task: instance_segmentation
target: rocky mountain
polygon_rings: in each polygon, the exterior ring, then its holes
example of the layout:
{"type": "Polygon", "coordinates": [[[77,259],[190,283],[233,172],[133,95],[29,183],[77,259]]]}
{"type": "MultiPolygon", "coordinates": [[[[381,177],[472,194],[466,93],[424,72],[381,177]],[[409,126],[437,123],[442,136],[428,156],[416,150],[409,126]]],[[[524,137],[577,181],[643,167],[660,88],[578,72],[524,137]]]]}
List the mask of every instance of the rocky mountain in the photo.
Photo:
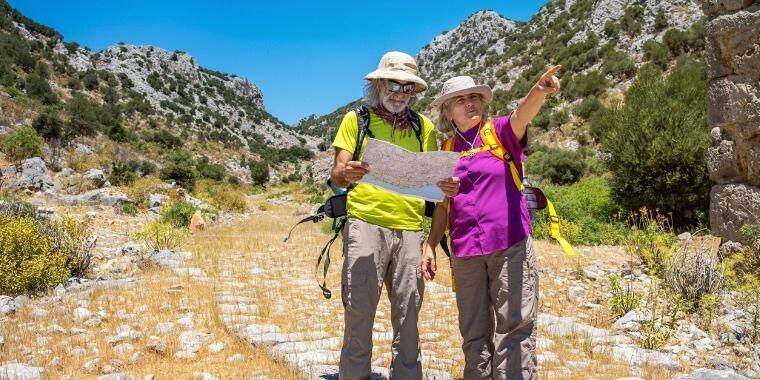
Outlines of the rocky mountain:
{"type": "MultiPolygon", "coordinates": [[[[13,8],[4,0],[0,1],[0,135],[1,141],[14,132],[15,149],[4,147],[0,156],[0,169],[7,173],[14,172],[8,165],[18,166],[23,159],[38,156],[55,172],[72,167],[82,172],[92,169],[102,169],[112,176],[116,166],[134,171],[141,165],[161,169],[166,166],[167,154],[175,150],[191,164],[198,160],[197,168],[188,175],[204,177],[204,170],[215,179],[226,180],[229,173],[236,181],[251,182],[249,165],[259,162],[259,172],[273,170],[273,176],[260,178],[278,178],[295,169],[291,163],[310,158],[317,144],[308,140],[265,110],[262,90],[246,79],[204,68],[189,54],[179,51],[169,51],[153,46],[136,46],[119,43],[97,53],[66,40],[54,29],[31,20],[13,8]],[[17,132],[26,126],[33,128],[42,139],[39,149],[23,150],[24,143],[34,141],[35,136],[17,132]]],[[[10,177],[5,183],[18,180],[10,177]]]]}
{"type": "MultiPolygon", "coordinates": [[[[93,52],[74,43],[66,43],[57,36],[49,37],[30,30],[23,23],[13,22],[14,26],[20,34],[32,44],[41,43],[46,46],[52,46],[52,53],[77,73],[106,72],[119,78],[119,89],[129,95],[134,94],[150,104],[150,111],[142,113],[149,114],[154,112],[184,127],[199,131],[215,128],[222,134],[234,136],[243,143],[254,134],[259,134],[269,143],[277,147],[299,146],[298,136],[282,122],[265,111],[262,91],[248,80],[236,76],[221,73],[199,66],[194,58],[185,52],[169,51],[153,46],[136,46],[120,44],[109,47],[101,52],[93,52]]],[[[99,96],[95,93],[91,93],[95,97],[99,96]]]]}
{"type": "MultiPolygon", "coordinates": [[[[549,102],[534,123],[544,132],[556,131],[563,125],[575,120],[584,121],[589,115],[573,108],[587,99],[595,101],[617,96],[625,91],[643,64],[653,62],[666,69],[683,53],[701,54],[704,49],[702,20],[705,16],[696,0],[659,1],[653,0],[554,0],[546,4],[526,23],[510,20],[492,11],[478,11],[454,29],[437,36],[416,55],[422,75],[431,86],[414,107],[420,111],[435,118],[436,112],[428,106],[437,94],[443,81],[455,75],[470,75],[494,88],[494,102],[491,108],[492,113],[503,114],[512,109],[516,101],[526,93],[539,74],[551,64],[563,64],[561,76],[565,90],[558,99],[549,102]]],[[[295,129],[320,137],[327,134],[324,128],[337,128],[332,113],[322,117],[311,117],[298,123],[295,129]]]]}

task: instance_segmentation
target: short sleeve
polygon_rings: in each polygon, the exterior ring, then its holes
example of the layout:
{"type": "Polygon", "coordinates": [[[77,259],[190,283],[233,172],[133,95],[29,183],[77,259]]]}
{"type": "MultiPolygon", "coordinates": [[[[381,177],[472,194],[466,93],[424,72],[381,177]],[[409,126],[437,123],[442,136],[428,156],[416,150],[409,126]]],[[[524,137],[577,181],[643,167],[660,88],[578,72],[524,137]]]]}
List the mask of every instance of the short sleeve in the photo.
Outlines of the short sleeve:
{"type": "Polygon", "coordinates": [[[437,151],[438,147],[437,138],[435,132],[435,127],[433,123],[426,117],[422,116],[423,132],[423,147],[424,151],[437,151]]]}
{"type": "Polygon", "coordinates": [[[339,127],[332,145],[333,147],[342,149],[353,153],[356,147],[356,141],[358,133],[358,123],[355,111],[349,111],[344,117],[339,127]]]}
{"type": "Polygon", "coordinates": [[[511,115],[504,116],[494,119],[494,126],[499,139],[512,156],[522,162],[525,160],[524,149],[527,145],[527,130],[524,137],[519,142],[513,130],[510,121],[511,115]]]}

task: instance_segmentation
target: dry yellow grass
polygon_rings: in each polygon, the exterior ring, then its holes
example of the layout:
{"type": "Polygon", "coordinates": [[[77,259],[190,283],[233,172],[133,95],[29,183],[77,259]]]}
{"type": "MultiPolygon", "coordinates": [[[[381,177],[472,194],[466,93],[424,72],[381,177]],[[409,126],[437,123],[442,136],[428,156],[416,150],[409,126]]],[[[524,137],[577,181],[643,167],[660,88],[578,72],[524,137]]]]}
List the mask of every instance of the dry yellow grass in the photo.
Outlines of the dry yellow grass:
{"type": "MultiPolygon", "coordinates": [[[[251,211],[246,218],[215,224],[195,233],[186,247],[194,256],[186,266],[202,268],[209,277],[208,281],[179,277],[164,269],[148,268],[136,277],[144,284],[130,289],[95,291],[83,298],[94,313],[102,308],[109,317],[100,325],[81,335],[72,334],[72,329],[81,327],[72,321],[71,314],[78,301],[69,298],[43,306],[51,313],[42,319],[32,316],[33,307],[27,307],[1,324],[0,333],[6,340],[0,361],[32,362],[45,367],[51,377],[93,378],[108,369],[137,375],[154,374],[161,378],[185,378],[205,370],[222,378],[243,378],[252,373],[262,373],[273,379],[297,378],[297,373],[271,356],[266,350],[253,347],[236,338],[224,316],[217,297],[226,294],[254,298],[257,312],[246,316],[242,323],[275,324],[286,333],[316,332],[331,337],[342,337],[343,315],[340,290],[341,242],[339,238],[332,250],[333,259],[327,285],[333,291],[333,299],[325,300],[316,285],[314,264],[319,251],[328,238],[319,225],[310,223],[301,225],[287,244],[282,240],[291,225],[304,216],[311,206],[302,203],[280,204],[267,199],[287,194],[297,201],[308,199],[293,184],[248,198],[251,211]],[[175,359],[178,331],[168,335],[166,353],[149,352],[145,348],[158,323],[177,320],[180,314],[194,312],[194,330],[213,334],[213,341],[223,342],[226,347],[221,353],[212,353],[203,347],[196,360],[175,359]],[[124,323],[144,332],[141,338],[130,343],[145,354],[134,363],[129,362],[132,354],[118,354],[106,340],[124,323]],[[83,365],[96,355],[93,349],[99,350],[100,366],[94,373],[83,373],[83,365]],[[225,359],[235,353],[242,353],[246,360],[229,364],[225,359]],[[75,347],[82,347],[88,354],[77,357],[68,352],[75,347]],[[64,333],[45,333],[52,324],[62,326],[64,333]],[[38,337],[50,335],[51,341],[37,342],[38,337]]],[[[438,273],[434,282],[427,284],[420,323],[421,347],[426,368],[445,371],[460,378],[463,361],[448,260],[441,254],[438,260],[438,273]]],[[[541,365],[541,378],[582,379],[612,379],[632,375],[628,364],[617,362],[605,354],[595,354],[590,339],[579,336],[558,337],[539,327],[539,338],[550,347],[539,345],[539,355],[551,350],[560,360],[541,365]]],[[[605,300],[592,300],[603,307],[589,309],[567,301],[567,288],[577,266],[553,243],[537,242],[541,274],[541,312],[561,316],[571,316],[580,322],[607,329],[612,321],[605,300]]],[[[95,230],[109,230],[125,238],[146,219],[109,213],[95,221],[95,230]]],[[[619,251],[592,248],[587,256],[611,266],[623,266],[628,258],[619,251]]],[[[388,297],[382,296],[373,332],[387,336],[391,330],[388,297]]],[[[384,338],[375,341],[373,366],[388,366],[390,358],[390,341],[384,338]]],[[[643,377],[655,379],[672,377],[668,371],[643,368],[643,377]]],[[[604,280],[586,284],[588,294],[602,294],[604,280]]],[[[62,211],[80,216],[89,208],[73,207],[62,211]]],[[[325,349],[339,350],[339,343],[325,349]]],[[[114,240],[109,246],[119,246],[114,240]]]]}

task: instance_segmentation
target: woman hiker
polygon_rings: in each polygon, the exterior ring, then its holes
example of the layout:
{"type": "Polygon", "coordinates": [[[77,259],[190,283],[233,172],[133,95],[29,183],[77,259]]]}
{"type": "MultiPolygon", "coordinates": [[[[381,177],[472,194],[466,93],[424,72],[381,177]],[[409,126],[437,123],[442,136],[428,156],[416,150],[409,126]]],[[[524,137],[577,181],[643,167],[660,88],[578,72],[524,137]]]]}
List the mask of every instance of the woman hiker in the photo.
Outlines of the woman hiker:
{"type": "MultiPolygon", "coordinates": [[[[392,143],[411,151],[425,151],[438,150],[433,123],[423,116],[412,112],[409,107],[417,95],[427,89],[427,84],[419,76],[418,67],[413,58],[406,53],[390,52],[383,56],[376,70],[368,74],[364,100],[366,107],[347,112],[334,139],[335,159],[331,174],[332,185],[345,188],[355,185],[348,193],[347,206],[348,217],[343,236],[344,258],[341,281],[345,323],[343,344],[339,364],[339,376],[340,380],[371,379],[372,334],[373,323],[383,284],[387,286],[391,309],[391,319],[393,331],[390,372],[391,379],[422,379],[421,357],[419,345],[418,318],[423,297],[424,285],[420,270],[420,249],[423,243],[422,224],[424,213],[424,200],[399,195],[367,183],[357,183],[372,169],[353,157],[354,150],[362,151],[366,138],[361,145],[356,143],[361,118],[367,117],[369,133],[375,138],[392,143]]],[[[458,179],[450,178],[437,183],[445,195],[452,196],[458,193],[458,179]]]]}
{"type": "Polygon", "coordinates": [[[453,272],[465,362],[464,379],[536,379],[536,325],[538,293],[538,276],[529,213],[517,183],[522,177],[523,150],[527,142],[526,127],[539,111],[547,95],[556,95],[561,84],[555,75],[561,66],[555,66],[544,73],[511,115],[488,120],[488,104],[492,99],[492,89],[486,85],[476,85],[472,78],[465,76],[454,77],[445,82],[437,99],[431,104],[440,110],[438,130],[454,139],[445,142],[442,149],[464,152],[453,174],[461,180],[459,193],[437,206],[428,240],[423,247],[422,269],[424,278],[431,281],[435,273],[435,248],[441,239],[448,221],[450,230],[453,272]],[[490,152],[495,147],[493,136],[501,143],[508,156],[501,158],[490,152]]]}

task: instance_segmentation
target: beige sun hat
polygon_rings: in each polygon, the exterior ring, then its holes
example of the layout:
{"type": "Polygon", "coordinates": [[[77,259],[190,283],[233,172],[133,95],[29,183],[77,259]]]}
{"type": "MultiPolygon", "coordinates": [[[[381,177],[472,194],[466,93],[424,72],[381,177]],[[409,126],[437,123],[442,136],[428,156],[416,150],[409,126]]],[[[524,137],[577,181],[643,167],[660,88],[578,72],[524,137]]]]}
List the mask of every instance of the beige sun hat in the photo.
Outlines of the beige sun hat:
{"type": "Polygon", "coordinates": [[[406,82],[412,82],[416,84],[415,92],[420,92],[424,91],[428,88],[427,84],[423,79],[419,77],[419,69],[414,59],[408,54],[394,51],[384,54],[380,61],[376,70],[371,72],[365,76],[365,80],[384,79],[388,79],[406,82]]]}
{"type": "Polygon", "coordinates": [[[490,103],[493,97],[491,88],[487,85],[477,85],[474,80],[474,79],[468,76],[456,76],[445,81],[442,87],[439,95],[431,104],[433,107],[438,108],[447,100],[451,99],[458,96],[474,93],[480,94],[483,96],[484,104],[490,103]]]}

